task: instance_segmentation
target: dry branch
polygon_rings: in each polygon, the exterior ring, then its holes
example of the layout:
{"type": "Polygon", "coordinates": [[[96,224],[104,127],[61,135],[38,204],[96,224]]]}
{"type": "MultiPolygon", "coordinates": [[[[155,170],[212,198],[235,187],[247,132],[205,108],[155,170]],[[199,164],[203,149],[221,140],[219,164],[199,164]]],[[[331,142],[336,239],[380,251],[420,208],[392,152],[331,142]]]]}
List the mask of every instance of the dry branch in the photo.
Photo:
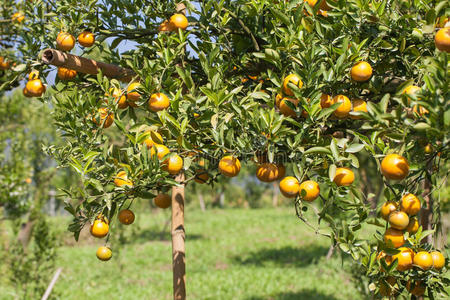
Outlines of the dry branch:
{"type": "Polygon", "coordinates": [[[100,69],[104,75],[110,78],[114,78],[126,82],[130,82],[135,74],[132,70],[123,68],[118,66],[101,62],[71,54],[67,53],[54,49],[45,49],[42,54],[42,61],[46,64],[53,65],[58,67],[62,67],[74,70],[80,73],[95,75],[99,73],[100,69]]]}

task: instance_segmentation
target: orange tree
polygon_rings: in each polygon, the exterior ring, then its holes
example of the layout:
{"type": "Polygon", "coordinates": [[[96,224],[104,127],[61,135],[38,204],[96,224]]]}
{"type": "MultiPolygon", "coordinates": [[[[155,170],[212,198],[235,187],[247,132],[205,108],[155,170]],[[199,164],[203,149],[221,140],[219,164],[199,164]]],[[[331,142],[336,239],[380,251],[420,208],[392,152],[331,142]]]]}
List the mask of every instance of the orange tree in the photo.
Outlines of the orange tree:
{"type": "MultiPolygon", "coordinates": [[[[24,1],[8,9],[8,15],[22,11],[25,17],[15,28],[12,38],[17,61],[16,73],[24,77],[35,68],[45,75],[50,69],[40,63],[38,49],[54,47],[70,52],[78,40],[78,54],[87,57],[98,48],[103,61],[132,69],[135,75],[132,81],[124,84],[101,75],[91,76],[59,69],[53,92],[44,94],[45,87],[32,76],[24,90],[24,94],[52,103],[54,119],[67,141],[66,146],[49,149],[62,166],[71,166],[79,173],[84,188],[64,190],[71,199],[66,208],[75,218],[69,228],[77,237],[82,227],[91,223],[93,236],[106,237],[116,217],[128,224],[135,217],[130,208],[138,198],[154,198],[157,206],[168,207],[171,202],[166,194],[169,188],[195,180],[197,184],[214,182],[218,176],[235,176],[240,171],[240,161],[255,161],[258,165],[256,176],[263,182],[279,180],[281,193],[293,200],[297,216],[320,234],[328,236],[334,245],[360,262],[370,282],[369,289],[382,296],[393,297],[400,293],[416,296],[442,294],[449,280],[443,277],[447,264],[441,252],[435,252],[440,227],[439,190],[446,182],[448,149],[449,81],[448,71],[449,29],[444,28],[450,10],[446,1],[417,0],[413,1],[301,1],[242,0],[230,1],[182,1],[187,7],[187,20],[177,10],[174,1],[24,1]],[[365,195],[354,183],[359,181],[360,158],[369,156],[378,168],[369,173],[384,179],[379,196],[383,203],[376,219],[368,216],[375,211],[366,201],[374,195],[365,195]],[[373,239],[366,239],[359,231],[365,223],[379,227],[373,239]],[[122,53],[118,50],[122,41],[136,41],[136,48],[122,53]],[[122,141],[111,144],[108,137],[112,134],[122,136],[122,141]],[[313,210],[315,218],[311,220],[308,210],[313,210]]],[[[113,253],[103,246],[96,255],[107,261],[113,253]]]]}

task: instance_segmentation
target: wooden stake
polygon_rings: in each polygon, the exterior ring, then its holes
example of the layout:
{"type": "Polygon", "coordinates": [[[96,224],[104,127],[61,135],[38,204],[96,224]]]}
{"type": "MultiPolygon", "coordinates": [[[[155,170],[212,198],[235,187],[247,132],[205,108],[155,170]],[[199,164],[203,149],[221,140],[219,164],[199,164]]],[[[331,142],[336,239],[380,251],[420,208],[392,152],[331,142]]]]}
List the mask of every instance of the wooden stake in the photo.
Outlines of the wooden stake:
{"type": "MultiPolygon", "coordinates": [[[[186,300],[186,271],[185,248],[185,238],[184,215],[185,194],[184,193],[184,182],[185,177],[183,172],[182,172],[176,176],[176,180],[179,185],[172,187],[172,225],[171,229],[172,237],[172,252],[173,274],[173,290],[174,300],[186,300]]],[[[186,6],[182,3],[178,3],[176,6],[177,12],[185,14],[186,12],[186,6]]]]}
{"type": "Polygon", "coordinates": [[[173,290],[174,300],[186,300],[186,289],[185,285],[186,281],[185,260],[185,238],[184,215],[184,184],[181,183],[184,181],[184,173],[180,173],[176,178],[176,180],[180,185],[172,187],[172,225],[171,229],[172,239],[172,248],[173,270],[173,290]]]}
{"type": "Polygon", "coordinates": [[[42,52],[41,60],[46,64],[55,65],[53,66],[68,68],[76,71],[82,73],[94,75],[98,74],[100,69],[104,75],[111,78],[115,78],[125,82],[130,82],[135,74],[132,70],[119,67],[115,65],[109,64],[78,56],[67,53],[54,49],[47,49],[42,52]]]}
{"type": "Polygon", "coordinates": [[[42,300],[47,300],[50,295],[53,288],[56,283],[56,282],[60,275],[62,270],[62,268],[58,268],[53,277],[50,283],[41,299],[42,300]]]}

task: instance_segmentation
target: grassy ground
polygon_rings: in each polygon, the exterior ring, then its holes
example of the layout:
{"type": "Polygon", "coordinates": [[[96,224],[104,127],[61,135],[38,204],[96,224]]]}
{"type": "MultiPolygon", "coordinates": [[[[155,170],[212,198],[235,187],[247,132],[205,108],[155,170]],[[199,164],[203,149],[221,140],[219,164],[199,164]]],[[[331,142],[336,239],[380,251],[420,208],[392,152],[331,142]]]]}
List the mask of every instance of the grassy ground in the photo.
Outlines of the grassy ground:
{"type": "MultiPolygon", "coordinates": [[[[296,218],[293,210],[286,208],[279,209],[237,210],[210,210],[203,213],[197,210],[187,210],[186,217],[187,242],[186,247],[188,299],[242,299],[251,300],[274,299],[308,299],[323,300],[346,299],[362,299],[349,275],[344,269],[349,267],[345,262],[343,267],[341,261],[336,255],[330,261],[325,258],[329,245],[329,240],[316,235],[296,218]]],[[[120,241],[112,241],[114,256],[110,263],[99,262],[95,256],[96,248],[101,244],[100,240],[91,240],[87,235],[82,235],[80,244],[63,246],[59,252],[58,266],[63,267],[63,272],[55,287],[55,293],[61,299],[171,299],[172,284],[171,263],[171,246],[169,233],[160,234],[165,222],[169,216],[169,210],[157,213],[137,215],[137,223],[126,228],[111,228],[116,237],[120,231],[125,238],[120,241]]]]}

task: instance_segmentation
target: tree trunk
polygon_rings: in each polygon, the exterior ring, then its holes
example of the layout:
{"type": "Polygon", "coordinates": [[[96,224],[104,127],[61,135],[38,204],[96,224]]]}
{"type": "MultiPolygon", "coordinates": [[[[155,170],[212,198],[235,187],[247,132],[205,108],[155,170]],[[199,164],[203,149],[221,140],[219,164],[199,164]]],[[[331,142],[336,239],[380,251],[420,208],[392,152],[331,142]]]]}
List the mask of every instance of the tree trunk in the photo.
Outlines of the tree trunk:
{"type": "MultiPolygon", "coordinates": [[[[185,267],[186,263],[185,258],[185,230],[184,223],[185,187],[182,183],[185,178],[183,171],[176,176],[176,180],[180,185],[172,187],[172,225],[171,229],[172,233],[172,250],[173,272],[173,290],[174,300],[186,300],[186,272],[185,267]]],[[[185,14],[186,12],[186,6],[182,3],[178,3],[176,6],[177,12],[185,14]]]]}
{"type": "Polygon", "coordinates": [[[373,182],[367,174],[367,173],[366,169],[362,168],[360,170],[361,185],[361,189],[363,192],[367,197],[367,202],[370,206],[371,210],[370,209],[371,215],[376,215],[376,210],[378,203],[379,195],[368,197],[369,194],[374,194],[373,187],[373,182]]]}
{"type": "Polygon", "coordinates": [[[224,191],[223,193],[222,189],[218,194],[215,194],[212,205],[214,206],[212,207],[217,207],[217,206],[221,207],[221,204],[224,191]]]}
{"type": "Polygon", "coordinates": [[[24,249],[26,249],[31,239],[32,234],[35,223],[35,220],[30,217],[32,216],[30,216],[27,221],[27,222],[21,225],[21,228],[18,234],[18,239],[21,243],[24,249]]]}
{"type": "MultiPolygon", "coordinates": [[[[421,210],[420,219],[423,230],[431,230],[432,228],[432,208],[433,210],[432,203],[431,195],[432,185],[430,177],[432,175],[428,172],[429,168],[428,169],[425,178],[423,182],[423,192],[422,196],[424,200],[423,206],[421,210]]],[[[432,235],[428,235],[425,240],[421,242],[426,242],[432,244],[432,240],[433,236],[432,235]]]]}
{"type": "MultiPolygon", "coordinates": [[[[186,300],[186,289],[185,285],[186,281],[185,266],[185,238],[184,215],[184,184],[172,187],[172,225],[171,229],[172,237],[172,248],[173,270],[173,290],[174,300],[186,300]]],[[[176,178],[176,181],[181,184],[184,180],[184,174],[180,173],[176,178]]]]}
{"type": "Polygon", "coordinates": [[[224,192],[221,192],[219,200],[219,204],[221,208],[223,208],[225,203],[225,196],[224,192]]]}
{"type": "Polygon", "coordinates": [[[277,182],[273,182],[273,186],[272,199],[272,203],[273,207],[277,207],[278,206],[278,202],[279,192],[278,184],[277,182]]]}
{"type": "Polygon", "coordinates": [[[206,209],[206,207],[204,199],[203,194],[199,192],[198,195],[199,202],[201,210],[204,212],[206,209]]]}
{"type": "Polygon", "coordinates": [[[331,244],[326,256],[326,260],[329,260],[332,256],[334,252],[334,248],[335,248],[333,244],[331,244]]]}

